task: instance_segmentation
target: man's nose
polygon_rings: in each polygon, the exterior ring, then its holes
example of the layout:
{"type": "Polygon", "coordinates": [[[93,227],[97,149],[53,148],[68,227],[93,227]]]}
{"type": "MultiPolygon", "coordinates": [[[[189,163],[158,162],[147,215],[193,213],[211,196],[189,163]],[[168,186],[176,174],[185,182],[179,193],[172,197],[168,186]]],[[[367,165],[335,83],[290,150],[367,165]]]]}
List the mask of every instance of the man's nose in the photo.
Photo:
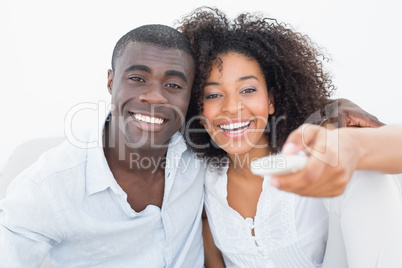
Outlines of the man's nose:
{"type": "Polygon", "coordinates": [[[164,90],[163,86],[158,84],[153,84],[155,85],[149,85],[145,91],[140,95],[139,100],[142,102],[147,102],[153,104],[166,104],[168,101],[164,95],[164,90]]]}

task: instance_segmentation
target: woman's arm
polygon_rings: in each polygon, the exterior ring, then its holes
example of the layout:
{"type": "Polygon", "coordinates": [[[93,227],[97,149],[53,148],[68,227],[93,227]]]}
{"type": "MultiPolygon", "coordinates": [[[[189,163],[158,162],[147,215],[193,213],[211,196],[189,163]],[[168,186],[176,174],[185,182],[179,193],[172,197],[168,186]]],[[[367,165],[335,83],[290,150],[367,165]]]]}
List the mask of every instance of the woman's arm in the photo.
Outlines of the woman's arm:
{"type": "Polygon", "coordinates": [[[209,226],[207,217],[204,209],[202,214],[203,228],[202,230],[204,246],[205,266],[206,268],[210,267],[214,268],[225,267],[221,252],[220,251],[215,245],[213,239],[209,226]]]}
{"type": "Polygon", "coordinates": [[[402,128],[391,126],[385,126],[377,129],[366,128],[364,129],[345,129],[344,131],[351,136],[352,139],[356,142],[355,146],[359,148],[361,152],[361,156],[356,169],[363,170],[373,170],[393,174],[402,173],[402,128]]]}
{"type": "Polygon", "coordinates": [[[293,154],[301,150],[306,151],[310,156],[307,166],[300,172],[293,174],[273,177],[271,183],[281,189],[302,195],[324,197],[334,196],[342,194],[353,173],[357,169],[375,170],[385,173],[402,173],[402,129],[394,126],[385,126],[378,128],[343,128],[330,130],[319,126],[305,124],[300,127],[291,134],[288,138],[283,149],[283,153],[288,154],[293,154]]]}

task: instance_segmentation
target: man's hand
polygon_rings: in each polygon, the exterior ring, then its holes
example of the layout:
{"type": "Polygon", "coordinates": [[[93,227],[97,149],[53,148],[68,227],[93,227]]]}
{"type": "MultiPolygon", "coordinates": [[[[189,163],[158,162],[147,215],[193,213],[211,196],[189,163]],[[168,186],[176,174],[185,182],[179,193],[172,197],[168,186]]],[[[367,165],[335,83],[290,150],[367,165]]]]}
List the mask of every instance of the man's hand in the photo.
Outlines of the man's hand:
{"type": "Polygon", "coordinates": [[[328,110],[329,116],[328,122],[325,122],[324,125],[327,123],[338,123],[338,127],[379,127],[385,124],[377,119],[377,117],[373,116],[351,101],[347,99],[340,98],[335,100],[329,100],[328,110]]]}
{"type": "Polygon", "coordinates": [[[361,156],[361,152],[354,146],[355,140],[341,129],[336,129],[330,130],[326,128],[314,125],[304,124],[296,130],[291,133],[284,146],[282,152],[286,155],[294,154],[301,150],[305,151],[309,158],[307,165],[304,169],[294,174],[277,176],[273,176],[271,180],[272,184],[283,190],[296,193],[300,195],[320,197],[330,197],[342,194],[356,167],[361,156]]]}

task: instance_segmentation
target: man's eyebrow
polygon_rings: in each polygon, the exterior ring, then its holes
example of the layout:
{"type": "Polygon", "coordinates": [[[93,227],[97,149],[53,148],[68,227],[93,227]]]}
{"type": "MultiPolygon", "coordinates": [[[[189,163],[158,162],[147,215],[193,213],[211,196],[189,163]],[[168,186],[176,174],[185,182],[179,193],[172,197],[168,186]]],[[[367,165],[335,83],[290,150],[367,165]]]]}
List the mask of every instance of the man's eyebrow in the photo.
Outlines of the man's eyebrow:
{"type": "Polygon", "coordinates": [[[250,75],[248,76],[241,77],[236,81],[240,82],[238,81],[244,81],[250,79],[256,79],[258,82],[258,78],[252,75],[250,75]]]}
{"type": "Polygon", "coordinates": [[[149,72],[147,73],[152,73],[152,70],[148,67],[144,65],[133,65],[124,70],[124,72],[128,72],[137,70],[142,71],[149,72]]]}
{"type": "Polygon", "coordinates": [[[184,82],[187,82],[187,79],[183,72],[182,72],[175,70],[169,70],[165,72],[165,76],[177,76],[181,78],[184,82]]]}

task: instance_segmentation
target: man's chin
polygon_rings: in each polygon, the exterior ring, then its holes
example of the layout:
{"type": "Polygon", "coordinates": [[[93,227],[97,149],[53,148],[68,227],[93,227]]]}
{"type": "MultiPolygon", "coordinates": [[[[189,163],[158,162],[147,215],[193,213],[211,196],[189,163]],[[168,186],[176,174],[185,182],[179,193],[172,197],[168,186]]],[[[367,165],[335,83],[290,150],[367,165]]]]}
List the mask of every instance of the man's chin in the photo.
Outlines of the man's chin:
{"type": "Polygon", "coordinates": [[[158,139],[155,134],[156,133],[148,133],[148,135],[141,135],[141,138],[135,137],[126,136],[126,146],[132,149],[149,150],[153,150],[165,148],[168,148],[169,143],[170,139],[158,139]]]}

